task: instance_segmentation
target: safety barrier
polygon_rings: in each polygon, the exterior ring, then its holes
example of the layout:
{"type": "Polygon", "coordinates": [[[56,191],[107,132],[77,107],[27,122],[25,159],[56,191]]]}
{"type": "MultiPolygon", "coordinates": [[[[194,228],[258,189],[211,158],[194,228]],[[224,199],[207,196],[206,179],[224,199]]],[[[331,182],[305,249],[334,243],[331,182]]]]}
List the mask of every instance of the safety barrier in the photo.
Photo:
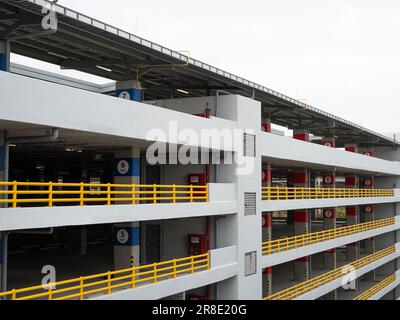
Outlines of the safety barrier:
{"type": "Polygon", "coordinates": [[[263,300],[290,300],[296,298],[309,292],[319,287],[344,276],[355,269],[356,270],[361,268],[384,257],[389,255],[395,253],[396,249],[395,245],[385,249],[361,259],[351,263],[343,267],[340,267],[329,272],[299,284],[267,297],[263,300]]]}
{"type": "Polygon", "coordinates": [[[349,226],[333,229],[297,236],[266,242],[262,243],[262,251],[263,255],[269,255],[283,252],[312,245],[318,243],[335,239],[359,233],[392,225],[396,223],[395,217],[385,219],[349,226]]]}
{"type": "Polygon", "coordinates": [[[133,289],[140,285],[153,284],[169,279],[174,279],[181,276],[210,270],[210,254],[206,254],[178,259],[137,267],[133,267],[128,269],[87,276],[64,281],[20,289],[16,289],[6,292],[0,294],[0,298],[5,297],[11,300],[35,300],[39,299],[56,300],[71,300],[76,299],[83,300],[85,297],[96,294],[113,294],[117,289],[121,290],[126,289],[133,289]]]}
{"type": "Polygon", "coordinates": [[[393,283],[397,280],[395,273],[384,280],[380,282],[375,286],[364,292],[355,298],[354,300],[368,300],[373,296],[388,286],[393,283]]]}
{"type": "Polygon", "coordinates": [[[291,200],[314,199],[329,199],[352,198],[384,197],[393,197],[395,194],[393,189],[359,189],[337,188],[316,188],[286,187],[262,187],[262,200],[291,200]]]}
{"type": "Polygon", "coordinates": [[[45,206],[52,207],[58,205],[64,206],[71,205],[78,205],[83,206],[89,204],[103,205],[128,204],[134,205],[139,204],[151,203],[155,204],[159,203],[200,202],[208,202],[208,186],[178,185],[147,185],[125,184],[100,184],[86,183],[28,182],[15,182],[0,182],[0,204],[4,203],[11,207],[16,208],[21,205],[26,206],[45,206]]]}

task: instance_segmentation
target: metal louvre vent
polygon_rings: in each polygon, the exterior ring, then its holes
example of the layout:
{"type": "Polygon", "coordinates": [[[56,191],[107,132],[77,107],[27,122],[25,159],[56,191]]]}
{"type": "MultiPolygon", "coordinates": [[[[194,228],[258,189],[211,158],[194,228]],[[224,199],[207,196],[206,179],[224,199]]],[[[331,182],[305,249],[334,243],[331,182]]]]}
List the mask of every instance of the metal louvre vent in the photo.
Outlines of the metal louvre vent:
{"type": "Polygon", "coordinates": [[[257,253],[255,252],[245,253],[245,276],[247,277],[253,275],[255,275],[257,272],[256,261],[257,263],[257,253]]]}
{"type": "Polygon", "coordinates": [[[245,133],[244,136],[244,157],[251,157],[255,158],[256,156],[256,136],[251,134],[245,133]]]}
{"type": "Polygon", "coordinates": [[[245,193],[244,196],[244,210],[245,216],[257,215],[256,209],[256,206],[257,194],[255,193],[245,193]]]}

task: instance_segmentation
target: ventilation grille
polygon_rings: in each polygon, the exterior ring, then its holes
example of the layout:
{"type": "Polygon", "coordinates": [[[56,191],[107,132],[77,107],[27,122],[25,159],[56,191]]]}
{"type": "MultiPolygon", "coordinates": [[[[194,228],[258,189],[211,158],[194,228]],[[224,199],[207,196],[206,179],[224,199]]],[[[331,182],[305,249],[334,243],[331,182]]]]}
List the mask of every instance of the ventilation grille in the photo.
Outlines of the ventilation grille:
{"type": "Polygon", "coordinates": [[[245,216],[249,216],[256,215],[257,213],[256,208],[256,204],[257,194],[255,193],[245,193],[244,196],[244,210],[245,216]]]}
{"type": "Polygon", "coordinates": [[[254,275],[257,273],[257,266],[256,268],[257,260],[257,253],[255,252],[245,253],[245,275],[246,277],[254,275]]]}
{"type": "Polygon", "coordinates": [[[256,136],[254,135],[245,133],[244,136],[244,157],[250,157],[255,158],[256,156],[256,136]]]}

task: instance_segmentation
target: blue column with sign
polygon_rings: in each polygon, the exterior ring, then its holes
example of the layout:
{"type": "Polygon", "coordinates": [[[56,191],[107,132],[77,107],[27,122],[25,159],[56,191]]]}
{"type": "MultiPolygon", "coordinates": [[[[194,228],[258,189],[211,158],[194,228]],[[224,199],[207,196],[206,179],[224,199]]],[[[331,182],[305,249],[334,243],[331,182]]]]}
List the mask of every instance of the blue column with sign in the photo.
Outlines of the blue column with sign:
{"type": "Polygon", "coordinates": [[[116,96],[122,99],[140,102],[142,101],[142,90],[140,82],[134,80],[130,80],[128,81],[123,81],[117,82],[116,87],[116,96]]]}
{"type": "Polygon", "coordinates": [[[9,62],[9,52],[7,42],[3,41],[0,41],[0,71],[6,71],[8,70],[9,62]]]}
{"type": "MultiPolygon", "coordinates": [[[[3,236],[4,236],[3,232],[0,232],[0,275],[2,274],[3,268],[3,236]]],[[[2,288],[2,277],[0,277],[0,288],[2,288]]]]}
{"type": "MultiPolygon", "coordinates": [[[[4,181],[4,141],[4,132],[0,130],[0,181],[4,181]]],[[[3,266],[3,239],[4,233],[0,231],[0,274],[1,274],[3,266]]],[[[0,198],[4,198],[6,196],[1,194],[0,198]]],[[[0,276],[0,289],[2,280],[0,276]]],[[[2,206],[0,203],[0,207],[2,206]]]]}
{"type": "MultiPolygon", "coordinates": [[[[130,222],[128,223],[117,224],[113,225],[114,264],[114,270],[120,270],[132,267],[131,262],[136,266],[138,266],[140,262],[140,249],[141,241],[140,222],[130,222]]],[[[115,152],[114,165],[114,184],[140,184],[140,148],[131,148],[129,151],[115,152]]],[[[127,200],[126,205],[132,205],[131,201],[127,200]]],[[[130,199],[130,194],[125,196],[130,199]]],[[[118,203],[124,205],[124,201],[118,203]]],[[[117,197],[124,197],[124,195],[120,195],[117,197]]]]}

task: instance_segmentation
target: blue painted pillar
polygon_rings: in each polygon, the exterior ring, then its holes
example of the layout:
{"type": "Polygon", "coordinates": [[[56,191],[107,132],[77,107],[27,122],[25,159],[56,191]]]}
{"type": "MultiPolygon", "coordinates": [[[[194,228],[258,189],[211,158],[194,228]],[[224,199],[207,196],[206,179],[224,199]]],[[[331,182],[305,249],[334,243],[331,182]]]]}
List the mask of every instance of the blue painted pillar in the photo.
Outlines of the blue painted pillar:
{"type": "MultiPolygon", "coordinates": [[[[138,266],[140,262],[140,247],[141,241],[140,222],[130,222],[126,223],[118,224],[113,225],[114,262],[114,269],[119,270],[129,268],[131,267],[131,261],[133,258],[134,265],[138,266]]],[[[140,148],[131,148],[129,151],[115,152],[114,165],[114,184],[140,184],[140,148]]],[[[118,205],[132,205],[132,201],[128,200],[125,202],[118,202],[118,205]]],[[[119,198],[130,197],[130,195],[118,195],[119,198]]],[[[128,191],[125,188],[124,191],[128,191]]]]}
{"type": "Polygon", "coordinates": [[[9,69],[9,63],[10,58],[9,45],[6,41],[1,41],[0,39],[0,71],[8,71],[9,69]]]}
{"type": "Polygon", "coordinates": [[[3,270],[3,239],[3,232],[0,232],[0,291],[3,286],[2,279],[2,275],[1,277],[3,270]]]}
{"type": "MultiPolygon", "coordinates": [[[[4,143],[5,145],[4,137],[5,139],[4,131],[0,131],[0,181],[4,181],[4,143]]],[[[3,269],[3,236],[4,236],[3,232],[0,232],[0,288],[2,288],[2,277],[1,277],[3,269]]],[[[1,204],[0,207],[2,206],[1,204]]]]}
{"type": "Polygon", "coordinates": [[[140,102],[142,101],[142,92],[141,83],[137,81],[133,80],[130,80],[126,81],[120,81],[116,83],[116,96],[123,99],[128,100],[140,102]]]}

